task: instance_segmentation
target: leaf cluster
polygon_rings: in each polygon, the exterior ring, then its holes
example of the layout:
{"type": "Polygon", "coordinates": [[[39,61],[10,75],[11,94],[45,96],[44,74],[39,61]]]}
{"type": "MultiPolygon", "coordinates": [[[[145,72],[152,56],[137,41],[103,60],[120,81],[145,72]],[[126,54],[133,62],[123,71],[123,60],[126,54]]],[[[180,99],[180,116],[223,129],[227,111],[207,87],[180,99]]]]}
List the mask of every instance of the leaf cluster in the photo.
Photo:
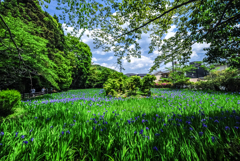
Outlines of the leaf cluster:
{"type": "Polygon", "coordinates": [[[156,80],[156,77],[153,75],[147,74],[146,77],[145,75],[141,81],[141,84],[140,91],[144,93],[142,94],[146,94],[150,96],[151,95],[151,91],[150,91],[153,86],[154,88],[154,83],[155,85],[154,81],[156,80]]]}

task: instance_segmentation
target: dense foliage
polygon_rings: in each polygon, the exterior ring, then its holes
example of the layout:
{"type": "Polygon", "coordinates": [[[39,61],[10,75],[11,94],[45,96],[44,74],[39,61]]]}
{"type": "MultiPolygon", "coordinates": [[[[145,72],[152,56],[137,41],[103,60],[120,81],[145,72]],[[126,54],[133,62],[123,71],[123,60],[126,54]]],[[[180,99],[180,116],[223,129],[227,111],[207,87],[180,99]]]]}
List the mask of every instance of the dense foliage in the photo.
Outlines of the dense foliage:
{"type": "MultiPolygon", "coordinates": [[[[14,39],[16,43],[23,51],[21,55],[26,64],[37,71],[39,73],[31,77],[34,86],[38,91],[43,87],[49,88],[52,86],[59,90],[68,90],[74,79],[73,87],[76,84],[84,84],[84,80],[86,80],[84,73],[88,71],[90,64],[92,55],[89,46],[86,44],[69,35],[65,36],[63,30],[62,25],[56,15],[52,16],[42,10],[37,1],[19,1],[18,5],[15,1],[10,1],[1,2],[1,13],[6,23],[11,30],[14,39]]],[[[27,92],[31,89],[28,71],[20,74],[15,72],[19,67],[19,61],[16,50],[14,50],[14,43],[10,41],[10,36],[6,27],[1,20],[0,23],[0,36],[2,40],[0,43],[0,52],[4,54],[0,57],[1,61],[0,65],[1,67],[0,71],[1,75],[0,82],[2,90],[7,87],[17,89],[22,92],[27,92]],[[10,42],[10,47],[5,45],[10,42]]]]}
{"type": "Polygon", "coordinates": [[[19,91],[15,90],[7,90],[9,89],[0,91],[0,116],[6,116],[10,114],[14,113],[14,108],[15,108],[21,105],[21,93],[20,95],[19,91]]]}
{"type": "Polygon", "coordinates": [[[74,54],[75,62],[75,64],[73,64],[73,72],[72,76],[73,80],[71,86],[71,88],[76,89],[84,88],[88,77],[87,78],[90,69],[91,63],[92,54],[89,46],[83,42],[79,42],[79,39],[75,38],[77,37],[72,36],[68,33],[66,37],[67,49],[67,50],[73,54],[74,54]]]}

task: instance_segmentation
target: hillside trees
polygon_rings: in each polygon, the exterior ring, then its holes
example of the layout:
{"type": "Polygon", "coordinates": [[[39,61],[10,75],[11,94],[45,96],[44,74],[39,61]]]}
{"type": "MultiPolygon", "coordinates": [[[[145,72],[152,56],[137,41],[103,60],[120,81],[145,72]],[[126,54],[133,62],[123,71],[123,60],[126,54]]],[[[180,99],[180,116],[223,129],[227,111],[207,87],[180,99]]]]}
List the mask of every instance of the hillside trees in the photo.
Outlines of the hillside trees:
{"type": "Polygon", "coordinates": [[[87,75],[87,79],[85,84],[85,88],[93,88],[97,86],[97,85],[100,81],[100,72],[96,70],[98,69],[95,67],[91,67],[89,70],[88,74],[87,75]]]}
{"type": "Polygon", "coordinates": [[[71,88],[75,89],[80,88],[85,88],[85,84],[87,80],[89,71],[91,64],[91,62],[92,54],[89,46],[83,42],[80,42],[76,37],[72,36],[68,33],[66,37],[66,42],[67,46],[66,50],[67,50],[75,56],[75,62],[76,62],[73,66],[73,73],[72,75],[73,81],[71,85],[71,88]]]}
{"type": "MultiPolygon", "coordinates": [[[[152,39],[150,49],[154,49],[153,47],[161,44],[161,38],[167,31],[173,23],[177,25],[177,28],[183,31],[189,29],[190,31],[190,35],[186,36],[184,42],[190,42],[193,44],[197,42],[211,42],[216,46],[218,42],[215,39],[222,33],[224,40],[233,44],[227,46],[226,49],[222,50],[222,57],[225,58],[229,55],[230,67],[239,64],[236,52],[240,49],[233,50],[234,44],[239,44],[239,38],[233,32],[239,32],[239,26],[234,31],[233,26],[239,24],[239,9],[240,5],[238,0],[224,0],[220,1],[208,0],[178,0],[171,3],[165,0],[161,1],[151,1],[145,0],[141,1],[131,0],[124,0],[120,3],[110,0],[105,0],[107,3],[106,8],[101,4],[91,0],[89,1],[66,1],[58,1],[59,5],[67,3],[69,7],[55,8],[59,10],[64,10],[63,17],[60,14],[60,20],[64,20],[66,24],[65,15],[69,15],[69,21],[66,27],[71,24],[72,28],[75,24],[74,18],[78,17],[77,26],[73,28],[75,32],[77,27],[79,27],[84,29],[79,38],[80,39],[85,29],[92,30],[101,25],[101,30],[96,30],[92,35],[95,39],[96,48],[102,47],[105,52],[112,50],[116,53],[115,56],[120,55],[121,59],[124,53],[127,53],[127,59],[130,63],[130,55],[134,57],[141,57],[140,47],[137,41],[142,38],[141,37],[142,32],[146,33],[150,31],[148,27],[150,24],[154,26],[151,30],[153,33],[149,35],[152,39]],[[128,22],[131,24],[126,28],[124,29],[120,26],[128,22]],[[116,14],[111,14],[111,8],[117,10],[116,14]],[[135,48],[131,50],[130,45],[135,44],[135,48]],[[116,43],[122,43],[126,46],[121,46],[116,43]],[[106,18],[111,17],[110,23],[106,18]],[[108,11],[104,16],[103,11],[108,11]],[[176,13],[178,16],[173,17],[176,13]],[[100,14],[96,12],[100,10],[100,14]],[[198,31],[197,27],[201,27],[198,31]],[[105,44],[111,46],[104,46],[105,44]],[[189,16],[191,19],[188,21],[189,16]],[[120,49],[124,49],[121,52],[120,49]]],[[[211,59],[215,61],[220,58],[215,49],[212,55],[219,58],[211,59]]],[[[191,52],[185,55],[186,58],[190,56],[191,52]]],[[[50,0],[44,0],[45,2],[50,3],[50,0]]]]}
{"type": "MultiPolygon", "coordinates": [[[[59,79],[57,75],[53,69],[56,65],[48,58],[46,50],[46,45],[48,41],[42,38],[33,35],[28,32],[29,31],[41,32],[41,30],[32,23],[27,24],[23,23],[21,19],[12,17],[10,11],[7,16],[2,16],[8,25],[11,30],[15,43],[22,49],[23,53],[21,56],[27,66],[29,66],[39,72],[37,73],[43,76],[58,89],[58,84],[55,82],[59,79]]],[[[0,33],[1,40],[0,44],[0,48],[1,56],[0,55],[1,62],[1,66],[0,70],[1,74],[0,83],[2,88],[10,84],[7,84],[9,79],[11,80],[15,78],[15,82],[16,82],[25,76],[26,77],[28,76],[26,72],[14,74],[14,72],[18,69],[19,65],[19,61],[16,50],[14,48],[14,44],[9,42],[9,37],[5,36],[7,32],[6,28],[2,24],[0,27],[1,32],[0,33]]]]}
{"type": "MultiPolygon", "coordinates": [[[[0,6],[1,8],[1,14],[0,16],[5,17],[10,13],[13,17],[19,19],[19,27],[25,26],[26,33],[23,35],[19,34],[21,37],[13,37],[15,41],[9,41],[12,39],[5,39],[12,43],[10,49],[14,50],[15,49],[14,45],[24,49],[23,53],[18,55],[27,54],[24,57],[29,54],[28,58],[34,62],[31,64],[27,64],[29,67],[42,65],[44,67],[37,68],[33,68],[37,71],[33,79],[34,85],[47,87],[54,86],[55,88],[63,90],[69,88],[72,82],[71,73],[73,64],[75,64],[75,59],[74,54],[67,51],[66,48],[65,38],[62,26],[58,21],[58,19],[56,15],[53,17],[47,13],[42,11],[37,1],[18,1],[18,4],[14,3],[17,1],[11,0],[13,1],[6,0],[3,4],[3,1],[0,6]],[[28,38],[30,36],[35,36],[42,39],[35,43],[28,38]],[[37,47],[39,46],[35,44],[41,44],[44,42],[45,46],[37,47]],[[16,39],[18,39],[19,43],[14,44],[16,39]],[[35,27],[29,27],[32,23],[35,27]],[[29,47],[30,43],[34,48],[29,47]],[[38,33],[37,29],[42,31],[38,33]],[[44,65],[40,63],[43,61],[44,65]]],[[[32,77],[30,73],[27,73],[31,69],[25,69],[25,71],[28,75],[21,79],[18,81],[27,83],[29,82],[24,80],[24,78],[28,78],[28,76],[32,77]]],[[[14,19],[8,17],[12,22],[13,26],[11,26],[11,30],[16,30],[15,25],[14,19]]],[[[8,54],[9,58],[10,59],[17,56],[17,52],[8,54]]],[[[12,68],[13,63],[9,63],[9,68],[12,68]]],[[[16,68],[25,68],[24,64],[23,67],[16,66],[16,68]]],[[[6,31],[4,35],[9,35],[6,31]]],[[[14,75],[19,75],[19,72],[16,74],[14,75]]],[[[8,68],[7,71],[11,71],[8,68]]],[[[15,84],[19,83],[15,81],[15,84]]],[[[29,86],[28,84],[24,85],[29,86]]],[[[5,87],[7,86],[5,83],[5,87]]]]}

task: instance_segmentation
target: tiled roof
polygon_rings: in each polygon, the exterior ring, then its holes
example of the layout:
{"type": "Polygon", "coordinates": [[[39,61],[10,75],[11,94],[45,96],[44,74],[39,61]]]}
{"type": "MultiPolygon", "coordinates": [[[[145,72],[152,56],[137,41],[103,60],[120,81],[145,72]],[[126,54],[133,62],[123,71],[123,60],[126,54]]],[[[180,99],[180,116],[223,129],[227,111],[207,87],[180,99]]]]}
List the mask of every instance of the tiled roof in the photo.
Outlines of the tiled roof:
{"type": "Polygon", "coordinates": [[[137,73],[127,73],[124,75],[130,75],[135,74],[137,73]]]}
{"type": "Polygon", "coordinates": [[[165,73],[169,73],[171,71],[165,70],[167,71],[162,71],[163,75],[165,73]]]}

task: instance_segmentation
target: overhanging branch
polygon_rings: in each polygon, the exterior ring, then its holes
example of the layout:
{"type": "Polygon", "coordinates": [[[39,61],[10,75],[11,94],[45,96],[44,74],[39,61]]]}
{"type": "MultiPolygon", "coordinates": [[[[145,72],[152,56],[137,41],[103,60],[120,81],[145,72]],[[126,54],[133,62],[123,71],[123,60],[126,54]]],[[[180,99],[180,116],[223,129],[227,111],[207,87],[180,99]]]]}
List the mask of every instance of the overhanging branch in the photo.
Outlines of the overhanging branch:
{"type": "Polygon", "coordinates": [[[141,26],[130,31],[121,35],[116,37],[115,39],[119,39],[118,38],[130,33],[136,31],[141,28],[156,20],[157,19],[161,18],[161,17],[175,9],[176,9],[182,6],[195,1],[199,1],[197,0],[191,0],[189,1],[176,6],[169,10],[165,12],[161,15],[151,20],[150,20],[146,23],[141,26]]]}

